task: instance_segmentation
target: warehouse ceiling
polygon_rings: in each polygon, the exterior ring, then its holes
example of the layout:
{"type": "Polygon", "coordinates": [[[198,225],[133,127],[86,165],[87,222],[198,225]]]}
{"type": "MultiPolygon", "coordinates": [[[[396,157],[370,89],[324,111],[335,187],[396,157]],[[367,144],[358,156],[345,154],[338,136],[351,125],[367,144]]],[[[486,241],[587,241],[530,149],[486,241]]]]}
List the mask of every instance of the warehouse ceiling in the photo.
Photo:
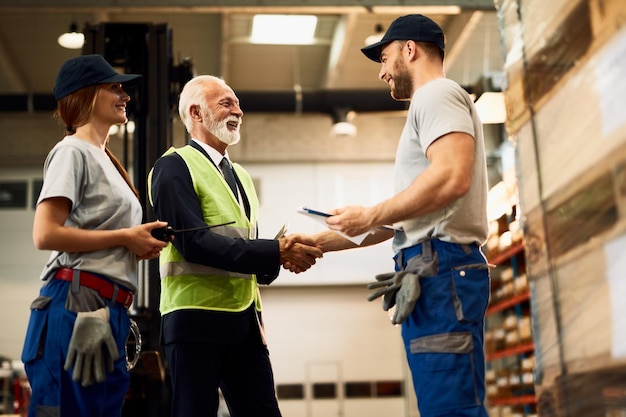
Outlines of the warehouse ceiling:
{"type": "Polygon", "coordinates": [[[387,91],[388,87],[377,78],[380,65],[366,59],[360,51],[366,37],[374,33],[377,24],[387,28],[391,21],[402,14],[419,13],[428,15],[441,25],[447,37],[446,75],[468,88],[489,75],[503,70],[494,0],[435,0],[415,2],[392,0],[374,2],[350,0],[332,2],[321,0],[216,0],[212,1],[138,0],[101,0],[88,3],[82,0],[0,0],[0,96],[40,94],[51,93],[56,73],[63,62],[82,51],[65,49],[57,44],[57,38],[74,23],[81,29],[99,23],[166,23],[172,32],[172,54],[175,65],[189,59],[195,73],[220,75],[238,92],[276,93],[334,91],[387,91]],[[258,14],[314,14],[319,16],[314,45],[262,45],[249,42],[253,15],[258,14]]]}

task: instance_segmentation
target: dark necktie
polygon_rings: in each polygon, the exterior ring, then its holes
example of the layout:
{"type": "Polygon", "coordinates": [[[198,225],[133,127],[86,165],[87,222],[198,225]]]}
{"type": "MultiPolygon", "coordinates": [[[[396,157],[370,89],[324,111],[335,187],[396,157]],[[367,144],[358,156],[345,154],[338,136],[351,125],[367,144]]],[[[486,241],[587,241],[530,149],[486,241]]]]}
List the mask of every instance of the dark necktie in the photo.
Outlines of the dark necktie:
{"type": "Polygon", "coordinates": [[[219,165],[225,179],[232,191],[236,199],[238,200],[238,195],[236,181],[230,164],[227,158],[225,156],[221,161],[219,165]]]}

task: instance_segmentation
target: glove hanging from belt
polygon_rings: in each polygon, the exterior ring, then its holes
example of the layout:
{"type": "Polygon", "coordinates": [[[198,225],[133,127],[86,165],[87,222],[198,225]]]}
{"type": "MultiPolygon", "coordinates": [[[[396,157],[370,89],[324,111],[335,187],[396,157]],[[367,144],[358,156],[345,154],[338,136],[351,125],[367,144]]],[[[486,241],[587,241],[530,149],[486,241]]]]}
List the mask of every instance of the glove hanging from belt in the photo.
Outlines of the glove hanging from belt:
{"type": "Polygon", "coordinates": [[[119,353],[109,325],[109,310],[107,306],[92,312],[78,312],[69,344],[68,354],[63,368],[68,372],[73,366],[72,379],[86,387],[96,382],[103,382],[106,377],[106,371],[112,372],[114,368],[114,361],[119,358],[119,353]]]}
{"type": "Polygon", "coordinates": [[[413,257],[408,261],[405,270],[376,275],[376,282],[368,284],[367,288],[377,290],[368,296],[368,301],[372,301],[382,296],[383,298],[383,308],[385,312],[396,305],[396,307],[392,321],[393,324],[400,324],[411,314],[421,293],[420,276],[436,276],[438,264],[437,254],[432,251],[431,242],[429,240],[422,243],[422,253],[413,257]]]}
{"type": "Polygon", "coordinates": [[[376,275],[377,282],[368,284],[368,289],[378,289],[368,297],[368,301],[372,301],[378,297],[383,296],[383,309],[387,311],[394,306],[397,306],[392,319],[392,324],[398,324],[403,322],[413,310],[421,291],[418,274],[406,271],[395,272],[376,275]]]}

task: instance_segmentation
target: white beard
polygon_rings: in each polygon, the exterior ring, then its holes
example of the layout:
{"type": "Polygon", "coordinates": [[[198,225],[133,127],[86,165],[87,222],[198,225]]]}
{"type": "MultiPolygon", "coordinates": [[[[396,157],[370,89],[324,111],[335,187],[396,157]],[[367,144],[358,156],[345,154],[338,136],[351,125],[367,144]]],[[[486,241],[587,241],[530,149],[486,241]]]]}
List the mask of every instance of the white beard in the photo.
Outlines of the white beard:
{"type": "Polygon", "coordinates": [[[235,144],[240,141],[240,134],[239,130],[234,131],[230,131],[227,124],[230,121],[235,121],[241,124],[241,119],[237,118],[233,116],[227,118],[221,121],[215,121],[214,116],[211,112],[207,112],[209,113],[209,122],[205,122],[205,126],[209,132],[217,138],[223,143],[230,146],[235,144]]]}

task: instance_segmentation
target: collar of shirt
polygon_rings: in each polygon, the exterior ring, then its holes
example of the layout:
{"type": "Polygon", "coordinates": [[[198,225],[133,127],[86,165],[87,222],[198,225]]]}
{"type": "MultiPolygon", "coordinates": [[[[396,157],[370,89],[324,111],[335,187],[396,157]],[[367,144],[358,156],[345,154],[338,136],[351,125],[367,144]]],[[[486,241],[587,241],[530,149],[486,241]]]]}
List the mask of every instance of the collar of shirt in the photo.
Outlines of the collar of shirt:
{"type": "Polygon", "coordinates": [[[227,152],[223,155],[218,151],[212,147],[194,138],[190,138],[192,140],[198,144],[204,149],[218,169],[219,171],[219,165],[224,156],[230,160],[230,159],[227,152]]]}
{"type": "MultiPolygon", "coordinates": [[[[227,152],[223,155],[218,151],[212,147],[194,138],[190,138],[195,142],[201,146],[206,152],[209,156],[220,173],[221,171],[219,165],[224,157],[228,158],[232,167],[232,160],[231,162],[227,152]]],[[[241,206],[242,200],[242,193],[241,190],[238,194],[238,201],[241,206]]]]}

